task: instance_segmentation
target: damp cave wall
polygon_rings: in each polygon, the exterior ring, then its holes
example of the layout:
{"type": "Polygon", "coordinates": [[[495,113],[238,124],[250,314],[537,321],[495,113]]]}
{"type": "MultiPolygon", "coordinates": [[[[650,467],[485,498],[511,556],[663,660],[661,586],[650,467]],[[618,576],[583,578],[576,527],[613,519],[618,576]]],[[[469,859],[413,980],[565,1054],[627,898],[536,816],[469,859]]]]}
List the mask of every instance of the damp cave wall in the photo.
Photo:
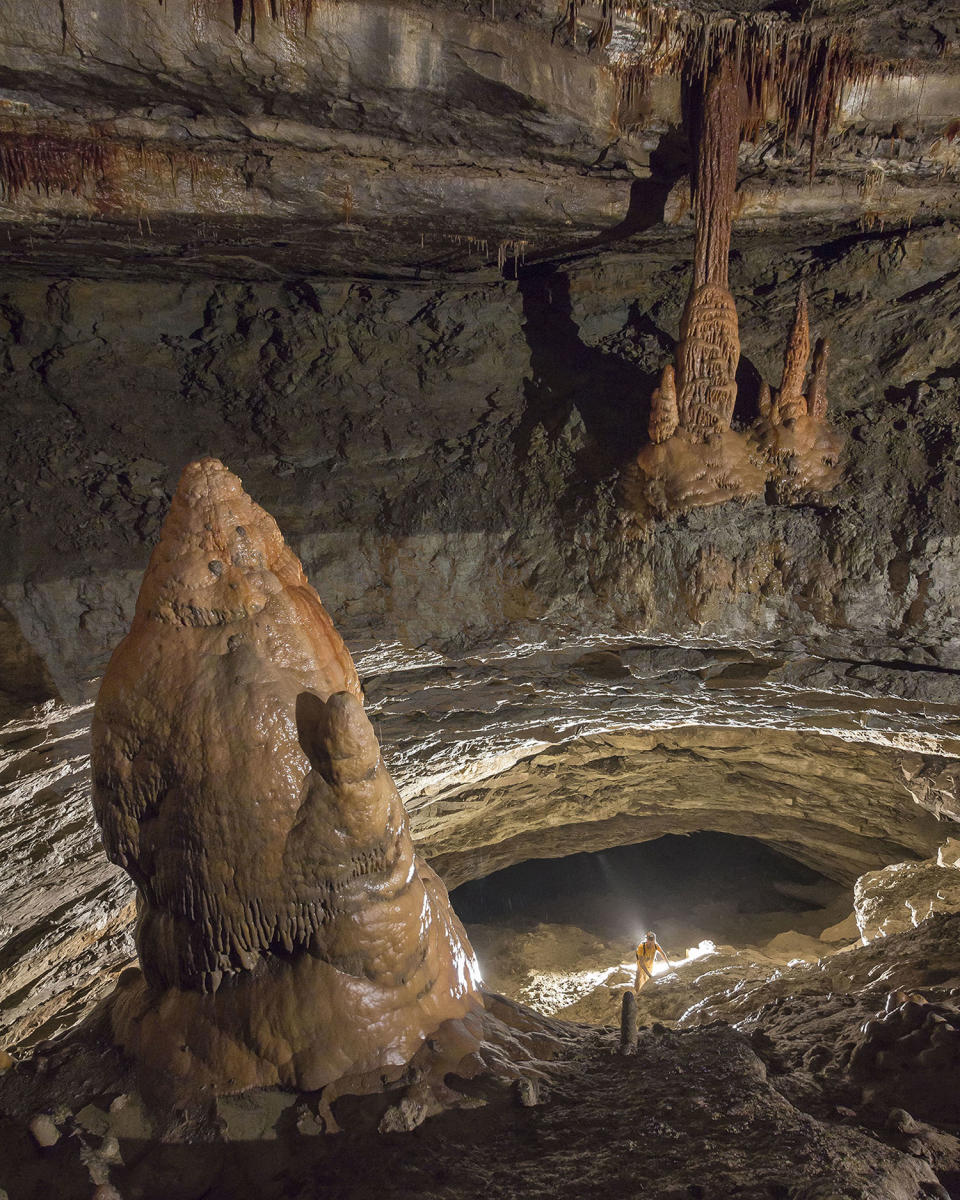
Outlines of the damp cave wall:
{"type": "Polygon", "coordinates": [[[758,377],[779,381],[780,355],[800,278],[809,288],[812,328],[833,340],[828,389],[831,417],[849,436],[844,483],[821,502],[782,507],[756,498],[645,526],[621,519],[615,503],[614,473],[645,440],[650,392],[675,338],[690,268],[677,248],[597,252],[563,264],[516,265],[517,279],[400,283],[321,278],[258,281],[8,278],[0,289],[0,350],[5,387],[0,419],[0,643],[6,694],[75,696],[99,673],[130,619],[139,581],[182,466],[201,454],[220,456],[281,525],[349,645],[393,641],[459,651],[509,635],[524,640],[619,634],[816,644],[829,654],[960,667],[960,476],[957,404],[960,383],[960,281],[955,268],[958,230],[948,223],[911,231],[840,232],[793,244],[735,237],[730,280],[739,305],[743,348],[736,422],[753,419],[758,377]]]}

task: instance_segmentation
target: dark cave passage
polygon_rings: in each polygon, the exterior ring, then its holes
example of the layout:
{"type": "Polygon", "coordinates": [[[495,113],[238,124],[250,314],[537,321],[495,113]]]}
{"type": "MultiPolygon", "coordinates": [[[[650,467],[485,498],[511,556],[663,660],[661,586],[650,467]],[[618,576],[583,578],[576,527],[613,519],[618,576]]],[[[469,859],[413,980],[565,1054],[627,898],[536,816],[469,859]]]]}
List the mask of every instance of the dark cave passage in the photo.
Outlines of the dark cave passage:
{"type": "Polygon", "coordinates": [[[652,841],[554,859],[529,860],[454,889],[450,899],[464,924],[505,924],[522,931],[540,923],[576,926],[602,938],[634,943],[651,927],[680,954],[684,946],[702,938],[740,943],[770,938],[787,929],[816,932],[851,910],[849,890],[756,839],[714,832],[701,832],[686,836],[667,835],[652,841]]]}

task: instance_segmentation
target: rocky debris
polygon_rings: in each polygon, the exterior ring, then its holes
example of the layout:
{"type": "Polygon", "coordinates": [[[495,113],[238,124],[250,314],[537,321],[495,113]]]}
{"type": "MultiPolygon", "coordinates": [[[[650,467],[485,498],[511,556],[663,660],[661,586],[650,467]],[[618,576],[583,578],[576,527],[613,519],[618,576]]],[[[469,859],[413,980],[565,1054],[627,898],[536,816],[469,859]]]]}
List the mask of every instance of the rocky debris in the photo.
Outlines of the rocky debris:
{"type": "Polygon", "coordinates": [[[956,1086],[957,1069],[960,1064],[960,1011],[955,1004],[928,1002],[921,996],[911,998],[902,992],[889,993],[884,1012],[862,1025],[862,1036],[849,1054],[849,1070],[857,1080],[869,1080],[865,1094],[873,1104],[884,1098],[889,1102],[895,1099],[907,1106],[912,1114],[955,1126],[960,1120],[960,1099],[956,1086]]]}
{"type": "Polygon", "coordinates": [[[390,1107],[384,1115],[379,1124],[378,1129],[380,1133],[406,1133],[418,1128],[429,1115],[427,1106],[424,1101],[415,1099],[408,1095],[402,1098],[398,1104],[390,1107]]]}
{"type": "Polygon", "coordinates": [[[937,857],[937,866],[956,869],[960,868],[960,839],[956,838],[950,838],[938,848],[937,857]]]}
{"type": "MultiPolygon", "coordinates": [[[[829,1101],[810,1112],[811,1097],[791,1098],[789,1079],[770,1070],[771,1046],[721,1024],[679,1035],[658,1026],[642,1032],[638,1055],[617,1054],[618,1035],[566,1029],[561,1058],[540,1065],[550,1088],[479,1078],[454,1080],[482,1104],[417,1123],[418,1110],[403,1097],[383,1109],[383,1096],[334,1101],[345,1131],[334,1138],[304,1135],[292,1120],[276,1122],[275,1135],[252,1142],[230,1138],[219,1121],[191,1126],[191,1145],[159,1140],[128,1144],[133,1152],[111,1167],[108,1186],[146,1200],[197,1200],[201,1196],[222,1200],[244,1188],[268,1199],[315,1188],[317,1179],[334,1179],[351,1200],[419,1193],[433,1200],[449,1194],[451,1178],[464,1197],[505,1194],[515,1187],[530,1195],[572,1197],[613,1187],[627,1190],[636,1179],[653,1180],[663,1196],[740,1194],[751,1200],[798,1193],[870,1196],[871,1200],[916,1200],[934,1193],[938,1172],[951,1170],[949,1142],[941,1142],[935,1166],[932,1137],[944,1137],[935,1127],[895,1119],[883,1138],[872,1134],[867,1111],[853,1092],[843,1114],[829,1101]],[[925,1153],[916,1155],[905,1141],[924,1137],[925,1153]],[[413,1126],[417,1136],[396,1137],[413,1126]],[[537,1104],[517,1103],[537,1096],[537,1104]]],[[[10,1181],[44,1185],[57,1169],[63,1200],[88,1200],[91,1186],[85,1165],[82,1179],[71,1172],[79,1156],[78,1139],[68,1138],[58,1165],[4,1159],[8,1142],[0,1145],[0,1160],[10,1181]]],[[[276,1093],[252,1091],[243,1101],[275,1106],[276,1093]]],[[[9,1113],[9,1095],[0,1092],[0,1104],[9,1113]]]]}
{"type": "Polygon", "coordinates": [[[896,863],[861,876],[855,885],[854,902],[857,923],[862,937],[866,941],[882,938],[914,927],[934,914],[960,911],[960,871],[954,866],[941,866],[939,852],[937,857],[918,862],[896,863]]]}
{"type": "Polygon", "coordinates": [[[609,999],[612,990],[621,985],[625,974],[633,978],[629,963],[621,967],[624,946],[601,939],[573,926],[539,924],[529,931],[519,932],[510,928],[470,925],[469,932],[480,961],[485,983],[490,987],[548,1016],[563,1014],[566,1019],[582,1020],[576,1005],[599,990],[609,999]]]}
{"type": "MultiPolygon", "coordinates": [[[[226,1093],[278,1083],[315,1090],[346,1078],[362,1081],[403,1069],[428,1035],[478,1009],[476,961],[439,878],[415,855],[405,813],[358,697],[359,683],[351,658],[274,521],[243,492],[238,480],[216,460],[204,460],[187,467],[141,588],[134,625],[108,666],[95,709],[93,735],[94,804],[108,853],[136,879],[140,899],[137,942],[142,971],[126,972],[109,1004],[114,1034],[135,1060],[199,1086],[226,1093]]],[[[469,1052],[471,1032],[462,1028],[460,1058],[469,1052]]]]}
{"type": "Polygon", "coordinates": [[[282,1117],[296,1102],[295,1093],[276,1090],[259,1089],[236,1096],[219,1096],[216,1105],[216,1117],[222,1125],[224,1139],[233,1142],[259,1142],[276,1139],[278,1135],[277,1125],[282,1117]]]}
{"type": "Polygon", "coordinates": [[[903,757],[901,765],[905,784],[917,802],[937,816],[960,821],[960,765],[948,760],[919,754],[908,754],[903,757]]]}
{"type": "Polygon", "coordinates": [[[77,1036],[41,1073],[24,1064],[0,1079],[0,1169],[3,1179],[40,1190],[56,1175],[63,1200],[89,1200],[92,1157],[82,1158],[77,1136],[31,1157],[16,1151],[15,1131],[37,1111],[37,1096],[67,1090],[75,1103],[60,1121],[64,1131],[103,1125],[90,1106],[109,1116],[107,1135],[92,1134],[97,1161],[108,1168],[109,1186],[147,1200],[222,1200],[244,1188],[268,1199],[315,1188],[317,1178],[338,1178],[352,1200],[416,1193],[441,1200],[459,1170],[458,1193],[468,1196],[495,1195],[519,1187],[531,1195],[580,1196],[592,1189],[629,1188],[639,1173],[665,1196],[738,1194],[757,1200],[779,1194],[859,1196],[873,1200],[920,1200],[953,1185],[960,1162],[960,1144],[950,1131],[957,1099],[950,1074],[933,1074],[912,1086],[912,1075],[929,1070],[915,1058],[960,1034],[956,1007],[946,994],[960,985],[955,952],[959,914],[935,917],[910,931],[810,966],[776,970],[760,988],[733,988],[702,1013],[710,1026],[674,1032],[657,1023],[640,1031],[637,1055],[619,1054],[620,1030],[590,1031],[537,1018],[500,998],[487,996],[486,1061],[504,1070],[448,1080],[473,1107],[449,1106],[439,1120],[415,1121],[425,1097],[416,1081],[396,1082],[385,1096],[331,1098],[342,1133],[330,1138],[299,1128],[295,1096],[272,1088],[216,1102],[249,1108],[233,1137],[216,1113],[180,1114],[172,1140],[119,1132],[115,1122],[135,1103],[129,1090],[105,1107],[94,1098],[112,1095],[107,1072],[123,1082],[123,1064],[77,1036]],[[897,975],[888,1013],[872,1017],[885,1002],[884,985],[897,975]],[[723,1005],[740,1023],[740,1032],[717,1018],[723,1005]],[[416,1138],[390,1136],[401,1128],[416,1125],[416,1138]],[[887,1062],[877,1058],[892,1045],[897,1049],[887,1062]],[[919,1048],[908,1041],[919,1031],[925,1043],[919,1048]],[[499,1014],[512,1022],[494,1032],[499,1014]],[[255,1141],[243,1140],[254,1126],[260,1131],[255,1141]],[[537,1094],[534,1107],[516,1101],[537,1094]],[[943,966],[953,962],[953,982],[943,966]]]}
{"type": "Polygon", "coordinates": [[[54,1117],[49,1114],[38,1114],[29,1123],[29,1130],[37,1145],[42,1148],[49,1148],[57,1144],[60,1138],[60,1131],[54,1117]]]}

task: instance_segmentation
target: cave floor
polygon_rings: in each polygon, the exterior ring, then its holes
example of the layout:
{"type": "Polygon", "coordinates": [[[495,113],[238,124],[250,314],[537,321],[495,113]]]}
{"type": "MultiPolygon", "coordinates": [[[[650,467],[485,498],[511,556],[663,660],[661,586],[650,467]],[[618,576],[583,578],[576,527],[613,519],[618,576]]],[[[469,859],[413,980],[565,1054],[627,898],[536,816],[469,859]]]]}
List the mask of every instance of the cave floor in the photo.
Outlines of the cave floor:
{"type": "MultiPolygon", "coordinates": [[[[386,1099],[343,1099],[336,1110],[345,1132],[330,1136],[301,1136],[290,1109],[267,1140],[203,1141],[196,1145],[120,1140],[109,1182],[125,1200],[231,1200],[244,1195],[291,1200],[421,1196],[441,1198],[531,1196],[598,1197],[616,1194],[672,1198],[858,1197],[862,1200],[937,1195],[925,1159],[888,1146],[860,1126],[853,1108],[810,1113],[782,1093],[750,1041],[726,1023],[691,1034],[679,1034],[659,1028],[642,1033],[637,1056],[620,1056],[612,1032],[583,1035],[567,1062],[552,1067],[550,1084],[535,1107],[521,1107],[508,1089],[461,1085],[486,1096],[484,1107],[448,1111],[408,1134],[377,1134],[376,1123],[386,1106],[386,1099]]],[[[38,1150],[24,1130],[4,1125],[4,1147],[15,1159],[4,1178],[11,1200],[40,1200],[54,1194],[66,1200],[90,1196],[91,1182],[84,1167],[97,1162],[95,1142],[80,1126],[50,1150],[38,1150]]]]}
{"type": "Polygon", "coordinates": [[[560,1024],[560,1054],[534,1068],[542,1076],[532,1105],[520,1102],[524,1092],[505,1078],[447,1079],[467,1100],[406,1133],[378,1133],[378,1124],[399,1093],[338,1099],[332,1109],[342,1132],[323,1135],[318,1096],[270,1089],[212,1103],[201,1113],[183,1114],[159,1136],[121,1114],[136,1112],[135,1081],[119,1055],[94,1034],[52,1042],[0,1077],[0,1184],[12,1200],[88,1199],[98,1183],[97,1200],[226,1200],[249,1195],[271,1200],[366,1200],[373,1197],[627,1196],[822,1200],[917,1200],[960,1196],[960,1121],[953,1066],[925,1069],[914,1044],[944,1018],[960,1033],[958,945],[960,913],[931,918],[912,931],[812,964],[785,969],[765,982],[716,997],[700,1028],[673,1031],[656,1022],[641,1027],[636,1055],[621,1055],[618,1029],[560,1024]],[[865,1022],[881,1012],[891,991],[897,1002],[909,991],[926,1025],[903,1044],[896,1062],[863,1067],[856,1050],[865,1022]],[[55,1143],[42,1149],[27,1129],[38,1113],[46,1113],[59,1132],[55,1143]]]}

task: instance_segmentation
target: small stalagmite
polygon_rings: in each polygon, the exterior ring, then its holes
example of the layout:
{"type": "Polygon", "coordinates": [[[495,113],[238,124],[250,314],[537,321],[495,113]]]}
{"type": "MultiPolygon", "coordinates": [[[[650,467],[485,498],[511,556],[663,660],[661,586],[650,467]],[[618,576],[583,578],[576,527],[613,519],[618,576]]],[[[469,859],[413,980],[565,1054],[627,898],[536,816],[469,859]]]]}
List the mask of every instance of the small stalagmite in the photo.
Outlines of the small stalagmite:
{"type": "Polygon", "coordinates": [[[802,284],[798,294],[793,325],[785,350],[781,389],[769,400],[769,390],[764,383],[759,405],[761,421],[759,446],[768,463],[771,494],[780,503],[792,503],[809,496],[828,492],[840,483],[845,437],[829,423],[827,416],[826,371],[829,349],[829,342],[822,337],[816,343],[810,377],[807,383],[807,361],[810,355],[810,342],[807,298],[802,284]]]}
{"type": "Polygon", "coordinates": [[[828,404],[826,390],[826,373],[829,356],[829,338],[819,338],[815,348],[810,382],[807,392],[807,410],[810,416],[820,421],[825,421],[827,417],[828,404]]]}
{"type": "Polygon", "coordinates": [[[673,364],[667,364],[663,369],[659,388],[655,389],[652,395],[648,430],[651,443],[660,444],[668,440],[675,433],[678,423],[677,399],[674,368],[673,364]]]}
{"type": "Polygon", "coordinates": [[[777,413],[780,421],[793,420],[806,415],[808,410],[807,400],[803,390],[810,351],[809,320],[806,293],[802,283],[798,292],[793,326],[785,350],[782,380],[777,400],[777,413]]]}
{"type": "Polygon", "coordinates": [[[402,1069],[432,1032],[480,1008],[476,960],[439,878],[414,852],[404,809],[361,703],[359,681],[351,657],[273,519],[247,496],[236,476],[213,458],[187,466],[143,581],[131,630],[112,657],[98,698],[93,725],[94,804],[108,854],[130,874],[139,888],[137,941],[142,970],[124,979],[112,1001],[112,1021],[116,1038],[138,1061],[222,1093],[273,1084],[313,1090],[336,1081],[382,1078],[402,1069]]]}

